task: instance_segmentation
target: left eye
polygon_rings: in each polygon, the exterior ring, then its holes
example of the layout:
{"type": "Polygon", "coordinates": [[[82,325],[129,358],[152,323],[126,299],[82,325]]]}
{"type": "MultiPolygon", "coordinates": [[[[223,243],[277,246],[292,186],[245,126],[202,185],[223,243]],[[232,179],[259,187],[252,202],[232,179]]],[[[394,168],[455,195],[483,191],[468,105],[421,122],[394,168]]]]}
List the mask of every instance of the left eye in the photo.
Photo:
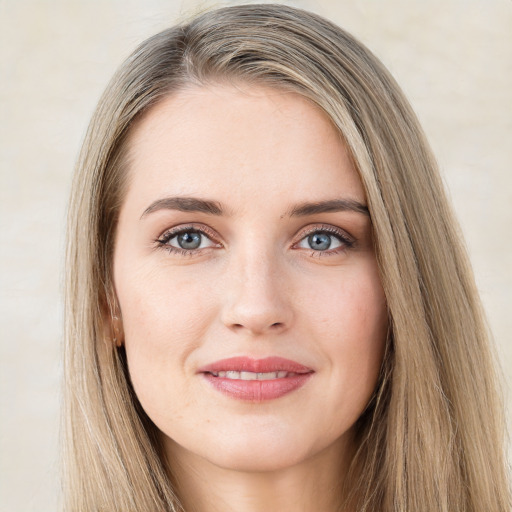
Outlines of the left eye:
{"type": "Polygon", "coordinates": [[[297,245],[297,247],[307,249],[311,249],[317,251],[325,251],[335,249],[341,247],[343,243],[340,236],[329,233],[322,231],[316,231],[303,238],[297,245]]]}
{"type": "Polygon", "coordinates": [[[188,230],[186,231],[182,231],[169,237],[165,242],[166,245],[185,250],[192,250],[205,248],[215,245],[205,234],[195,230],[188,230]]]}

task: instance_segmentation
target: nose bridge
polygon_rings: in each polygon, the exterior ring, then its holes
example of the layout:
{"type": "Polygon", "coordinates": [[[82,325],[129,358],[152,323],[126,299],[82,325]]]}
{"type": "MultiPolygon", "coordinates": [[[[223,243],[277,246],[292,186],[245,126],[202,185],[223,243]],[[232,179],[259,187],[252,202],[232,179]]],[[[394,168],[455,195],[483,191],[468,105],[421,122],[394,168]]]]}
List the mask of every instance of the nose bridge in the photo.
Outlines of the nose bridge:
{"type": "Polygon", "coordinates": [[[232,252],[230,256],[229,275],[229,290],[226,290],[223,318],[223,323],[231,329],[248,331],[255,335],[269,331],[282,330],[288,326],[291,320],[291,305],[287,299],[285,283],[286,279],[282,267],[282,263],[273,245],[255,238],[251,238],[244,243],[239,244],[232,252]]]}

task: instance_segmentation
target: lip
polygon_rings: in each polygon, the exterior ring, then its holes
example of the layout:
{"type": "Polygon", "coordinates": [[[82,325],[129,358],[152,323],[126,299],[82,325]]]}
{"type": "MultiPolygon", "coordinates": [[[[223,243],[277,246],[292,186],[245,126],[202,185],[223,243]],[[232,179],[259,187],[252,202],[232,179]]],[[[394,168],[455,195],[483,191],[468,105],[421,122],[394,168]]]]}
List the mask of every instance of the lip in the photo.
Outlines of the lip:
{"type": "Polygon", "coordinates": [[[280,371],[284,371],[303,374],[312,372],[312,369],[292,360],[287,359],[280,357],[269,357],[261,359],[256,359],[245,356],[239,356],[220,360],[202,367],[198,369],[198,373],[226,371],[245,371],[259,373],[273,372],[280,371]]]}
{"type": "Polygon", "coordinates": [[[297,390],[305,384],[313,374],[314,370],[299,363],[291,360],[279,357],[270,357],[259,359],[241,356],[220,360],[199,368],[197,372],[216,390],[235,399],[253,402],[261,402],[276,399],[297,390]],[[285,371],[294,375],[268,380],[251,380],[231,379],[214,375],[226,371],[262,373],[285,371]]]}

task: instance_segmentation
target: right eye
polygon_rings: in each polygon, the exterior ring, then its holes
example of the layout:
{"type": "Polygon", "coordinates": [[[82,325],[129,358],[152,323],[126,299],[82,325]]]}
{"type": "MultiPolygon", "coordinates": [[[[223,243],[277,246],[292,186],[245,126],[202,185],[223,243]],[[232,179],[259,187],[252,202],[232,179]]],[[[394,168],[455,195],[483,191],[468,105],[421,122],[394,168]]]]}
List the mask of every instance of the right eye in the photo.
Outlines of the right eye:
{"type": "Polygon", "coordinates": [[[172,252],[178,252],[182,254],[190,254],[199,250],[217,246],[218,248],[219,244],[213,241],[203,230],[197,228],[188,227],[180,229],[173,229],[163,234],[157,241],[158,245],[172,252]]]}

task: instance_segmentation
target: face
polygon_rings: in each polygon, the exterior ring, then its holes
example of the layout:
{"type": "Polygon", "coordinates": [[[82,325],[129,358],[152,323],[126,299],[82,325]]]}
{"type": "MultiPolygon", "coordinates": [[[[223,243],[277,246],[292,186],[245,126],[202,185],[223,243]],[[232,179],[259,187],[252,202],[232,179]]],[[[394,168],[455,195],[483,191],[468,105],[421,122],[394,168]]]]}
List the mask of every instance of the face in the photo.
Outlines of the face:
{"type": "Polygon", "coordinates": [[[372,243],[371,227],[361,181],[336,131],[322,112],[298,94],[253,86],[218,86],[188,88],[165,99],[149,111],[134,128],[129,139],[129,184],[120,215],[114,257],[114,281],[121,315],[130,377],[143,408],[161,432],[169,455],[207,461],[221,467],[245,470],[271,470],[296,464],[322,453],[341,454],[349,446],[352,428],[373,394],[383,355],[387,326],[387,312],[372,243]]]}

